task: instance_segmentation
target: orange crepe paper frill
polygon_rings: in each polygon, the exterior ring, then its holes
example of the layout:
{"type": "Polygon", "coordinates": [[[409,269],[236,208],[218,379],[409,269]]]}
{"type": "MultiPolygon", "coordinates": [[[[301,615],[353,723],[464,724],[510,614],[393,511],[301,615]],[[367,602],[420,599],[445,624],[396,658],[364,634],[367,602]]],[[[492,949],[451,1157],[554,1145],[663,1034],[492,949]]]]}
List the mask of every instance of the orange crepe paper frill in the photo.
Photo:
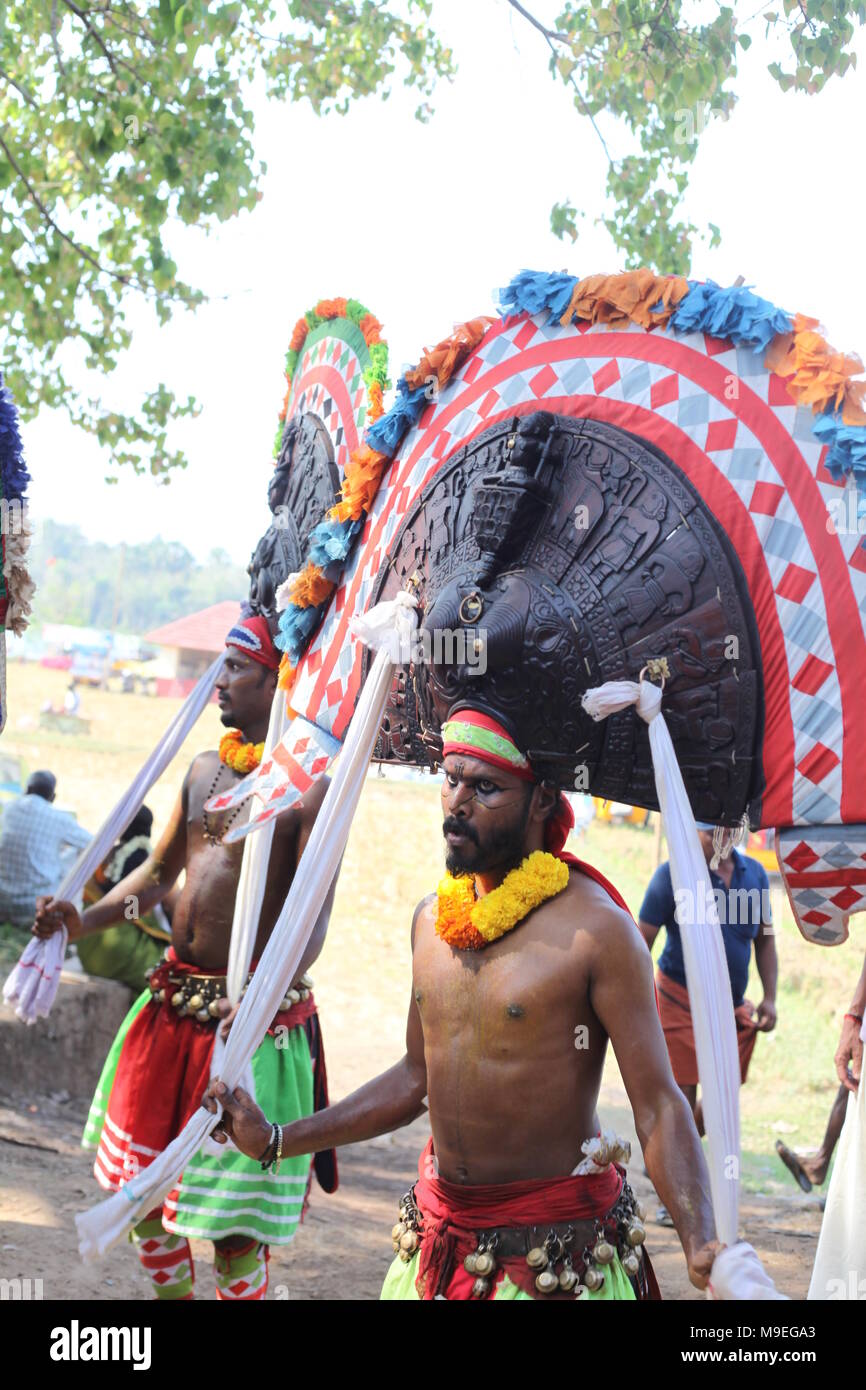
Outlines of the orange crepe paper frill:
{"type": "Polygon", "coordinates": [[[290,351],[299,352],[305,341],[309,330],[309,326],[305,317],[301,317],[297,322],[293,331],[289,346],[290,351]]]}
{"type": "Polygon", "coordinates": [[[315,607],[328,598],[336,586],[332,581],[328,580],[318,566],[309,561],[296,580],[290,592],[290,602],[300,607],[315,607]]]}
{"type": "Polygon", "coordinates": [[[372,422],[381,417],[384,412],[383,390],[380,382],[374,382],[369,386],[368,393],[368,409],[367,418],[368,422],[372,422]]]}
{"type": "Polygon", "coordinates": [[[862,404],[866,388],[866,381],[854,381],[853,377],[863,372],[863,365],[859,358],[835,351],[817,330],[818,321],[799,314],[795,316],[793,333],[780,335],[769,345],[764,365],[786,380],[788,391],[799,404],[811,407],[814,413],[841,409],[843,424],[848,425],[866,425],[866,413],[862,404]]]}
{"type": "Polygon", "coordinates": [[[347,302],[345,298],[338,297],[334,299],[323,299],[318,302],[314,312],[319,318],[328,320],[332,319],[343,318],[347,317],[347,302]]]}
{"type": "Polygon", "coordinates": [[[278,688],[288,694],[291,690],[294,684],[297,668],[292,667],[287,654],[283,653],[280,663],[278,677],[278,688]]]}
{"type": "Polygon", "coordinates": [[[369,509],[378,489],[384,469],[390,461],[387,456],[364,444],[353,452],[347,465],[341,491],[343,499],[330,510],[329,517],[340,522],[359,520],[369,509]]]}
{"type": "Polygon", "coordinates": [[[666,323],[676,306],[689,291],[688,281],[683,277],[655,275],[650,269],[643,268],[616,275],[596,275],[584,278],[575,285],[568,308],[560,321],[564,327],[576,318],[617,328],[625,328],[634,323],[646,329],[666,323]]]}
{"type": "Polygon", "coordinates": [[[440,388],[444,387],[468,355],[478,346],[488,329],[496,320],[487,316],[483,316],[459,325],[451,336],[441,341],[434,349],[425,351],[418,365],[405,373],[405,380],[410,389],[414,390],[435,378],[440,388]]]}

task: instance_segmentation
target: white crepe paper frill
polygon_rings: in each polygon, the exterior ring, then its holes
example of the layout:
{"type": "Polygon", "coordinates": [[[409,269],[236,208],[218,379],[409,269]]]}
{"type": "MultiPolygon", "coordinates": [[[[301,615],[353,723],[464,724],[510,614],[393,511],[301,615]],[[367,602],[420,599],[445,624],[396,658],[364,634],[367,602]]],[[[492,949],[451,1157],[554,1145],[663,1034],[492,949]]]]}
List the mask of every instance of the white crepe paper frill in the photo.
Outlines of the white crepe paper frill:
{"type": "Polygon", "coordinates": [[[740,1147],[739,1140],[739,1102],[740,1070],[732,996],[722,936],[707,866],[669,731],[661,714],[662,690],[649,682],[618,681],[586,691],[582,701],[583,708],[596,722],[633,706],[647,724],[658,800],[667,844],[693,1024],[707,1140],[712,1203],[718,1238],[728,1247],[737,1242],[740,1147]]]}
{"type": "MultiPolygon", "coordinates": [[[[55,899],[74,901],[79,899],[85,885],[137,813],[147,794],[176,755],[208,701],[224,661],[222,652],[200,678],[162,737],[128,788],[67,874],[54,895],[55,899]]],[[[67,933],[64,929],[47,939],[32,938],[4,985],[3,1000],[15,1008],[17,1016],[29,1025],[49,1014],[56,995],[67,942],[67,933]],[[39,980],[38,988],[34,989],[34,978],[39,980]]]]}
{"type": "MultiPolygon", "coordinates": [[[[409,641],[416,622],[416,599],[402,592],[352,624],[354,634],[376,649],[376,656],[362,690],[334,773],[279,917],[238,1010],[224,1049],[216,1047],[211,1072],[232,1089],[238,1084],[298,970],[307,943],[322,910],[342,856],[370,762],[393,677],[393,664],[389,657],[388,631],[395,630],[409,641]]],[[[104,1253],[147,1213],[162,1202],[219,1118],[200,1106],[175,1140],[153,1162],[108,1199],[76,1217],[81,1257],[87,1261],[104,1253]]]]}

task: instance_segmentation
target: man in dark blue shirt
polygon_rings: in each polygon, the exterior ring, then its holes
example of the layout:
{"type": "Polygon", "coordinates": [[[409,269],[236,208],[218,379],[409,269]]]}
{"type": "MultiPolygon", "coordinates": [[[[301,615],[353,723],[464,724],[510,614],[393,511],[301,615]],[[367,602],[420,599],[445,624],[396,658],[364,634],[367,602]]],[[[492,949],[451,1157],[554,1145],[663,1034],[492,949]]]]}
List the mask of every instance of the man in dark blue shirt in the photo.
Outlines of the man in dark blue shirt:
{"type": "MultiPolygon", "coordinates": [[[[742,1079],[744,1083],[758,1031],[771,1031],[776,1024],[777,959],[766,871],[758,862],[734,850],[709,873],[724,941],[736,1022],[742,1079]],[[756,1009],[745,997],[753,942],[757,969],[763,988],[763,999],[756,1009]]],[[[694,1039],[676,908],[683,905],[675,903],[669,865],[664,862],[656,871],[646,892],[638,925],[651,950],[660,927],[666,928],[666,943],[658,963],[657,984],[659,1011],[675,1079],[691,1104],[699,1134],[704,1132],[701,1105],[697,1097],[698,1078],[694,1039]]],[[[708,866],[713,857],[713,825],[698,822],[699,835],[708,866]]]]}

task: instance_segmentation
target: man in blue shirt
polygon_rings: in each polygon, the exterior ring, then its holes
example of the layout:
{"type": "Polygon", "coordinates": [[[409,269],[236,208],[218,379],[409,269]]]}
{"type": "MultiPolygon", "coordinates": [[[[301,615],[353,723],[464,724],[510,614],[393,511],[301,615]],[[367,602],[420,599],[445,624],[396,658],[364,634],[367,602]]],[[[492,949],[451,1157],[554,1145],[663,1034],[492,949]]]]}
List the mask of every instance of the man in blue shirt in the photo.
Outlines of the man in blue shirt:
{"type": "MultiPolygon", "coordinates": [[[[745,1079],[758,1031],[771,1032],[776,1024],[777,959],[766,872],[758,862],[735,850],[709,873],[723,936],[736,1021],[742,1083],[745,1079]],[[756,964],[764,996],[757,1008],[745,998],[753,942],[756,964]]],[[[659,961],[656,981],[660,1016],[675,1079],[692,1107],[699,1133],[704,1134],[701,1104],[697,1097],[698,1076],[694,1039],[681,943],[669,865],[664,862],[656,871],[645,894],[638,925],[650,950],[661,927],[666,929],[666,943],[659,961]]],[[[713,858],[713,825],[698,821],[699,835],[708,866],[713,858]]]]}

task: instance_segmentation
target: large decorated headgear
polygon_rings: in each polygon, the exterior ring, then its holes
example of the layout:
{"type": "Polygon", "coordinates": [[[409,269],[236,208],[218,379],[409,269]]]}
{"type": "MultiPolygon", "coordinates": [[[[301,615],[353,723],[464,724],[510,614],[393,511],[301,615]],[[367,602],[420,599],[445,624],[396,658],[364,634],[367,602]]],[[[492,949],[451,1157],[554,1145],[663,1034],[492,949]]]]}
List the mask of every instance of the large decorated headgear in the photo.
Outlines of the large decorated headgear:
{"type": "MultiPolygon", "coordinates": [[[[467,320],[400,378],[393,403],[338,466],[343,498],[311,536],[308,565],[295,578],[279,623],[293,711],[325,733],[344,738],[370,661],[351,630],[352,618],[410,586],[422,609],[422,656],[398,670],[375,756],[383,761],[435,766],[442,758],[442,725],[467,705],[503,723],[540,777],[559,786],[654,809],[657,803],[647,727],[632,707],[596,723],[581,710],[583,693],[612,681],[664,680],[664,713],[695,816],[719,826],[777,827],[777,854],[799,926],[817,942],[844,940],[849,913],[866,910],[866,744],[858,734],[866,667],[866,551],[856,496],[866,477],[866,387],[858,360],[833,351],[810,319],[784,311],[741,285],[726,288],[640,270],[605,277],[521,272],[502,293],[500,318],[467,320]]],[[[354,364],[337,342],[319,361],[327,326],[313,316],[301,325],[283,437],[358,387],[354,364]]]]}
{"type": "Polygon", "coordinates": [[[252,615],[241,619],[232,627],[226,638],[226,645],[234,647],[243,652],[254,661],[272,670],[277,670],[280,662],[280,654],[274,644],[268,624],[262,616],[252,615]]]}

